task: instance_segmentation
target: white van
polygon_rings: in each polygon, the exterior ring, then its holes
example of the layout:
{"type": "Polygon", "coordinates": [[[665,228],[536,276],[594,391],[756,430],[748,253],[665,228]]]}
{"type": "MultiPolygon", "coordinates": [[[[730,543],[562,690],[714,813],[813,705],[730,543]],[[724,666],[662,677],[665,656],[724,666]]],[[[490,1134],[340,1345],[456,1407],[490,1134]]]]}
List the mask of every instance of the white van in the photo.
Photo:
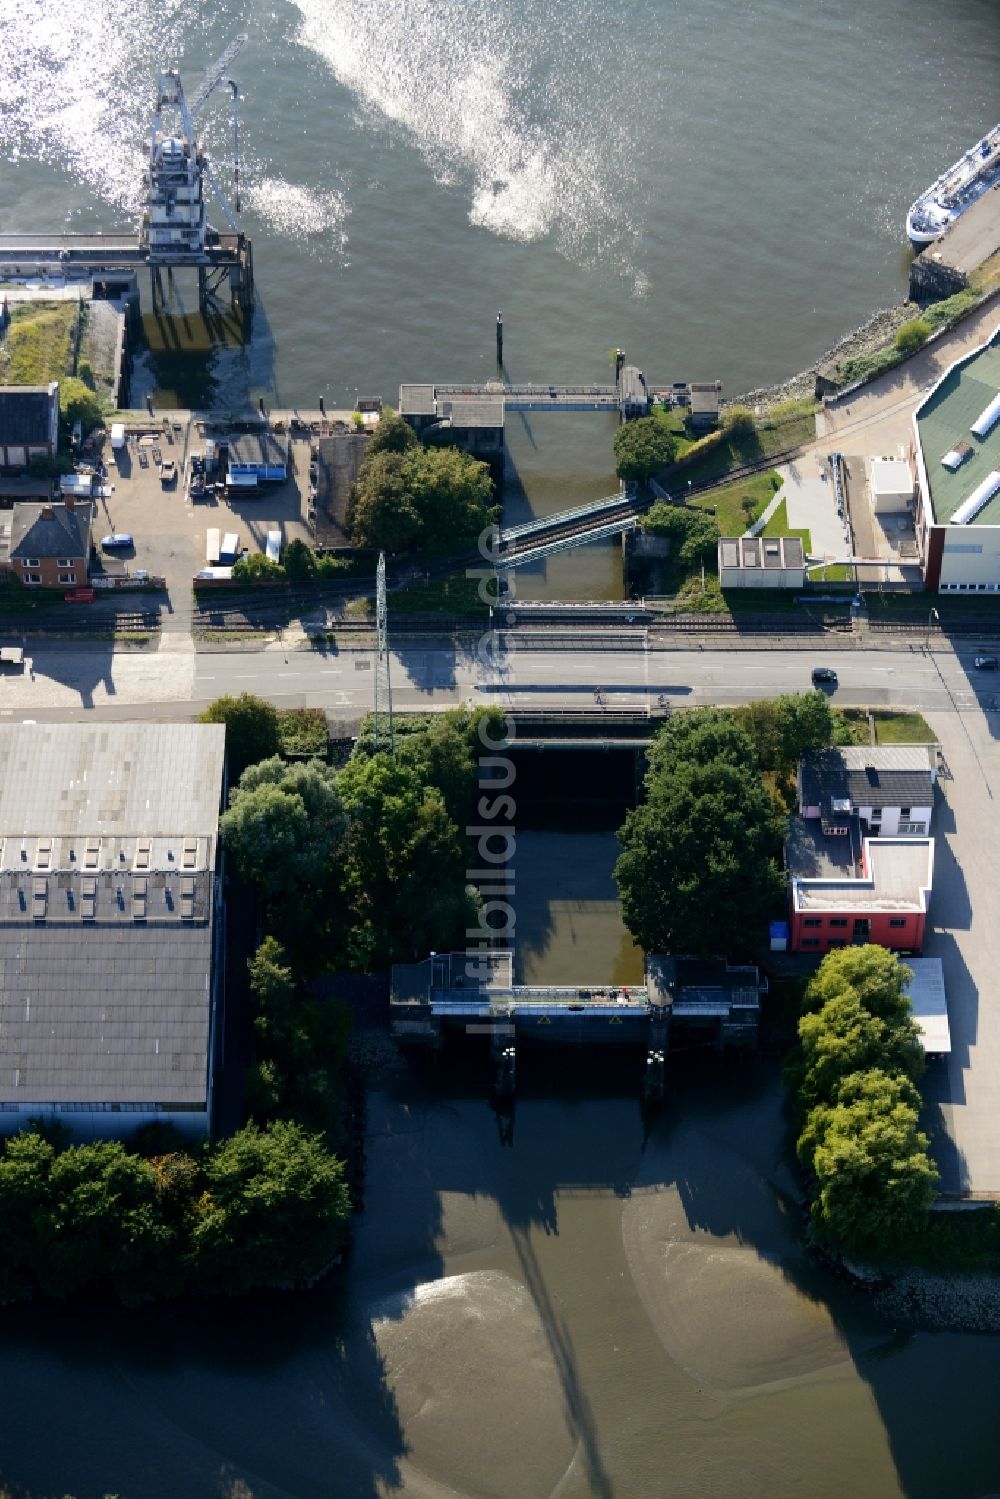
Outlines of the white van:
{"type": "Polygon", "coordinates": [[[265,552],[266,557],[271,561],[279,564],[281,552],[281,532],[276,529],[268,530],[267,536],[265,552]]]}
{"type": "Polygon", "coordinates": [[[221,555],[221,531],[217,528],[210,528],[207,532],[206,563],[211,567],[219,564],[221,555]]]}

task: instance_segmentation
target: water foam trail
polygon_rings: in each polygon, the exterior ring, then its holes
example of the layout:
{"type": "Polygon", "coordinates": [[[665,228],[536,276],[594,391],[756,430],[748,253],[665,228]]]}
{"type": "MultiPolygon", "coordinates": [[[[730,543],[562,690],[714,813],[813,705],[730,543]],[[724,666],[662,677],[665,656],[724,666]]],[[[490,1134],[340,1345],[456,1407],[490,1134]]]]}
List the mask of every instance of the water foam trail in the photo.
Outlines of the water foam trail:
{"type": "MultiPolygon", "coordinates": [[[[156,76],[161,68],[175,64],[183,41],[182,78],[194,84],[218,49],[217,41],[199,41],[204,29],[198,0],[131,0],[127,3],[88,5],[79,0],[0,0],[0,33],[6,53],[0,76],[0,155],[14,161],[42,161],[67,171],[128,220],[139,217],[156,76]]],[[[283,179],[249,150],[244,156],[245,197],[252,210],[278,232],[297,238],[320,238],[342,255],[346,245],[347,200],[341,192],[316,190],[283,179]]],[[[229,156],[228,117],[208,110],[201,119],[210,155],[224,168],[229,156]]]]}
{"type": "Polygon", "coordinates": [[[635,161],[641,144],[630,132],[627,109],[628,48],[607,26],[606,6],[584,0],[471,0],[441,4],[434,0],[387,0],[375,8],[366,0],[345,0],[333,8],[327,0],[293,0],[303,17],[299,41],[319,55],[337,78],[380,123],[398,127],[417,148],[439,181],[460,183],[468,192],[470,222],[515,241],[533,241],[550,234],[562,252],[581,263],[614,255],[625,262],[636,234],[624,205],[636,197],[635,161]]]}

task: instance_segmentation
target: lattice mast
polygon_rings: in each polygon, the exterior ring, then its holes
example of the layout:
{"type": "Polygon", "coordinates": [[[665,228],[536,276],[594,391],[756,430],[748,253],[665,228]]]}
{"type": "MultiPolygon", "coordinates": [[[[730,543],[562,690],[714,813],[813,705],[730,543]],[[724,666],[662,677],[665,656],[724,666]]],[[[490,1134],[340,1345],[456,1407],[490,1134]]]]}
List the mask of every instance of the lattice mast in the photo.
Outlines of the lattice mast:
{"type": "Polygon", "coordinates": [[[376,603],[376,647],[374,697],[374,738],[376,751],[384,750],[392,754],[394,750],[390,663],[387,623],[385,552],[379,555],[377,574],[376,603]]]}

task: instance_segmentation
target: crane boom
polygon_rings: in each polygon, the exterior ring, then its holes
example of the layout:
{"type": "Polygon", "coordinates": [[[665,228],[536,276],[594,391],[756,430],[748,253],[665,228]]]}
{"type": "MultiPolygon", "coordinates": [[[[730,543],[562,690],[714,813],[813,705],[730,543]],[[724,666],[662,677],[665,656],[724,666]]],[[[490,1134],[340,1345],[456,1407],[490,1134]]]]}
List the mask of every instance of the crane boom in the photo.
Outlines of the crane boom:
{"type": "Polygon", "coordinates": [[[188,102],[189,113],[194,116],[224,79],[225,75],[231,64],[242,50],[248,39],[248,34],[242,33],[237,35],[233,41],[215,63],[206,73],[197,89],[188,102]]]}

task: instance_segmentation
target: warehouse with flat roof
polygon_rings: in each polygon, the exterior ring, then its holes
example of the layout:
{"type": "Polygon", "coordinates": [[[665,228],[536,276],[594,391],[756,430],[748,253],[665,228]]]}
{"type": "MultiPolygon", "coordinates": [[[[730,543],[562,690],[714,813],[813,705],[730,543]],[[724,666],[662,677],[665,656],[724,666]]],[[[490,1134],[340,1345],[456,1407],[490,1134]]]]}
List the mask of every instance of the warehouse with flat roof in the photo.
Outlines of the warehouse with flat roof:
{"type": "Polygon", "coordinates": [[[221,888],[216,881],[218,821],[224,782],[225,726],[193,724],[21,724],[0,724],[0,1133],[13,1133],[35,1118],[58,1120],[80,1137],[120,1137],[153,1120],[170,1123],[189,1135],[205,1134],[210,1122],[221,888]]]}
{"type": "Polygon", "coordinates": [[[926,588],[943,592],[1000,593],[1000,328],[984,346],[954,363],[914,413],[912,454],[917,478],[916,521],[926,588]]]}

